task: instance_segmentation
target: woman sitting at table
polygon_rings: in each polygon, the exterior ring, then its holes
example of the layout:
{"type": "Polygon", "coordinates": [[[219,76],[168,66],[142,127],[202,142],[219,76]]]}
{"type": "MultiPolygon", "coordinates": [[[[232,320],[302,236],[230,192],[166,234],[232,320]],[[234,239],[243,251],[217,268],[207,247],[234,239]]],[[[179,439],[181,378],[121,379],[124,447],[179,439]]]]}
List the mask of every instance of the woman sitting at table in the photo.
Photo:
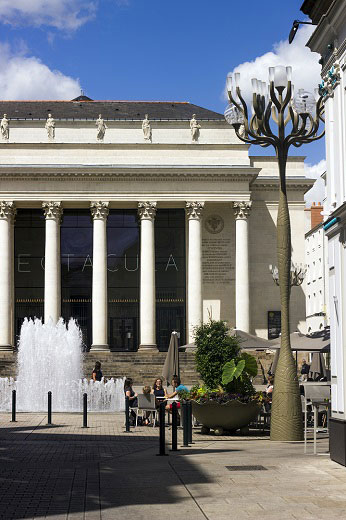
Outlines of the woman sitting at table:
{"type": "Polygon", "coordinates": [[[167,394],[166,390],[163,386],[163,381],[161,378],[157,378],[154,383],[152,392],[155,396],[156,400],[156,406],[157,406],[167,398],[167,394]]]}

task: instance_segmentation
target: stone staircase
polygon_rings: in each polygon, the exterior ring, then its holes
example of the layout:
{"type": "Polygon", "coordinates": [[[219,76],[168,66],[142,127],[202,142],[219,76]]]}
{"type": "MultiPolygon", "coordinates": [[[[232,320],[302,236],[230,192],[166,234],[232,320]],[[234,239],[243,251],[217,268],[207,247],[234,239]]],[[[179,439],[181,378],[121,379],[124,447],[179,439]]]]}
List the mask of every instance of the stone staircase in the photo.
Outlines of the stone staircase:
{"type": "MultiPolygon", "coordinates": [[[[97,352],[99,353],[89,352],[84,355],[84,361],[83,365],[85,377],[90,377],[96,361],[101,361],[103,374],[106,378],[130,376],[133,380],[135,385],[144,385],[148,384],[151,386],[156,378],[161,376],[166,354],[167,353],[154,351],[138,352],[97,352]]],[[[180,369],[182,382],[188,385],[193,385],[198,383],[199,377],[195,369],[194,354],[190,353],[184,352],[180,354],[180,369]]],[[[8,352],[0,352],[0,377],[15,377],[16,373],[16,354],[8,352]]]]}
{"type": "MultiPolygon", "coordinates": [[[[91,376],[94,365],[97,360],[101,362],[103,375],[107,378],[112,377],[121,377],[128,376],[133,379],[135,385],[148,385],[152,386],[155,379],[161,376],[166,354],[165,352],[149,351],[129,352],[98,353],[90,352],[86,354],[84,362],[84,372],[87,377],[91,376]]],[[[193,385],[198,383],[199,377],[195,369],[194,354],[184,352],[179,354],[181,379],[184,384],[193,385]]]]}
{"type": "Polygon", "coordinates": [[[7,352],[0,352],[0,378],[7,377],[15,377],[16,373],[16,365],[17,357],[15,353],[7,352]]]}

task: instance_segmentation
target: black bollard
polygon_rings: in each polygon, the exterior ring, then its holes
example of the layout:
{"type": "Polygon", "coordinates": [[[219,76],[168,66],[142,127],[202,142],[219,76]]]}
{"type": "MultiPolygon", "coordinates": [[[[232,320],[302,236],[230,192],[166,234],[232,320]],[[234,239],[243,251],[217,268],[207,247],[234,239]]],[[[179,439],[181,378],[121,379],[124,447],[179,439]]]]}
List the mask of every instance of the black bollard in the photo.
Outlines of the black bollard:
{"type": "Polygon", "coordinates": [[[48,393],[48,419],[47,424],[50,425],[52,424],[52,393],[50,390],[48,393]]]}
{"type": "Polygon", "coordinates": [[[16,422],[16,390],[13,390],[12,393],[12,418],[11,422],[16,422]]]}
{"type": "Polygon", "coordinates": [[[183,445],[184,447],[188,447],[189,446],[188,427],[188,414],[187,403],[185,402],[183,402],[181,406],[182,408],[183,431],[183,445]]]}
{"type": "Polygon", "coordinates": [[[161,404],[160,402],[159,413],[159,452],[158,456],[166,456],[165,449],[165,404],[163,401],[161,404]]]}
{"type": "Polygon", "coordinates": [[[171,451],[178,451],[177,444],[177,433],[178,419],[177,402],[173,400],[172,407],[172,438],[172,446],[171,451]]]}
{"type": "Polygon", "coordinates": [[[191,401],[187,401],[187,405],[188,431],[188,443],[191,444],[192,444],[192,405],[191,401]]]}
{"type": "Polygon", "coordinates": [[[83,428],[87,428],[87,393],[84,393],[83,396],[83,428]]]}
{"type": "Polygon", "coordinates": [[[129,398],[127,395],[125,398],[125,422],[126,432],[130,432],[130,413],[129,398]]]}

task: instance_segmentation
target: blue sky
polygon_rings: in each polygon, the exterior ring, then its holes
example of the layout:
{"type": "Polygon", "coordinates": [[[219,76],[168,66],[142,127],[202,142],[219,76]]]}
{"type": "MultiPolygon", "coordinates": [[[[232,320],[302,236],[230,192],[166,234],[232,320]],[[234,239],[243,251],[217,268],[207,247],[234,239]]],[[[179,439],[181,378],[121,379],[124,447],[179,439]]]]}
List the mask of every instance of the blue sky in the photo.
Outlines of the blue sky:
{"type": "MultiPolygon", "coordinates": [[[[45,98],[70,97],[80,85],[88,96],[94,99],[165,100],[185,100],[223,113],[226,103],[222,93],[227,72],[246,62],[250,62],[272,50],[275,43],[286,40],[293,20],[305,18],[299,10],[302,0],[280,1],[274,0],[238,2],[231,0],[101,0],[28,0],[29,6],[23,9],[23,0],[1,0],[0,10],[1,44],[7,60],[0,65],[15,72],[0,79],[1,98],[12,95],[23,100],[27,95],[33,98],[35,70],[40,75],[38,64],[43,64],[49,69],[50,81],[42,79],[35,91],[45,98]],[[15,66],[25,63],[26,76],[32,77],[30,90],[25,79],[20,78],[15,66]],[[61,80],[62,87],[58,92],[55,85],[61,80]]],[[[324,142],[291,151],[296,154],[306,154],[310,164],[318,163],[324,156],[324,142]]],[[[303,50],[297,48],[297,61],[304,62],[303,50]]],[[[312,55],[316,63],[320,56],[312,55]]]]}

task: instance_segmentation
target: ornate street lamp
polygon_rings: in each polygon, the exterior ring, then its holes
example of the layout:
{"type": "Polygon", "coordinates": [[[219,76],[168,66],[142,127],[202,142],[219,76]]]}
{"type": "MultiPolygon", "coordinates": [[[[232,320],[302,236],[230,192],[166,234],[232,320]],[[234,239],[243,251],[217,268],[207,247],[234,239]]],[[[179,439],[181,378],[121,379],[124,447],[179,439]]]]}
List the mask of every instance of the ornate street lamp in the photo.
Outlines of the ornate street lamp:
{"type": "Polygon", "coordinates": [[[277,224],[277,240],[278,272],[280,283],[281,321],[281,349],[275,375],[275,389],[273,397],[271,420],[271,440],[286,441],[301,440],[303,436],[301,402],[297,373],[290,342],[289,305],[291,285],[291,240],[290,219],[287,199],[286,182],[286,164],[290,145],[297,147],[321,138],[325,132],[317,135],[320,119],[324,122],[323,117],[324,108],[322,96],[316,101],[313,95],[301,89],[294,98],[294,89],[291,81],[292,67],[269,67],[269,89],[266,83],[252,78],[252,113],[249,117],[248,109],[240,91],[240,73],[234,73],[234,80],[230,73],[227,77],[227,88],[230,104],[225,113],[226,120],[232,124],[239,139],[246,143],[264,147],[273,146],[278,160],[280,182],[277,224]]]}
{"type": "MultiPolygon", "coordinates": [[[[294,264],[292,261],[290,271],[290,287],[297,286],[301,286],[305,278],[306,272],[307,270],[305,266],[301,264],[294,264]]],[[[272,275],[273,280],[276,285],[280,287],[279,278],[279,269],[275,266],[269,265],[269,269],[272,275]]]]}

